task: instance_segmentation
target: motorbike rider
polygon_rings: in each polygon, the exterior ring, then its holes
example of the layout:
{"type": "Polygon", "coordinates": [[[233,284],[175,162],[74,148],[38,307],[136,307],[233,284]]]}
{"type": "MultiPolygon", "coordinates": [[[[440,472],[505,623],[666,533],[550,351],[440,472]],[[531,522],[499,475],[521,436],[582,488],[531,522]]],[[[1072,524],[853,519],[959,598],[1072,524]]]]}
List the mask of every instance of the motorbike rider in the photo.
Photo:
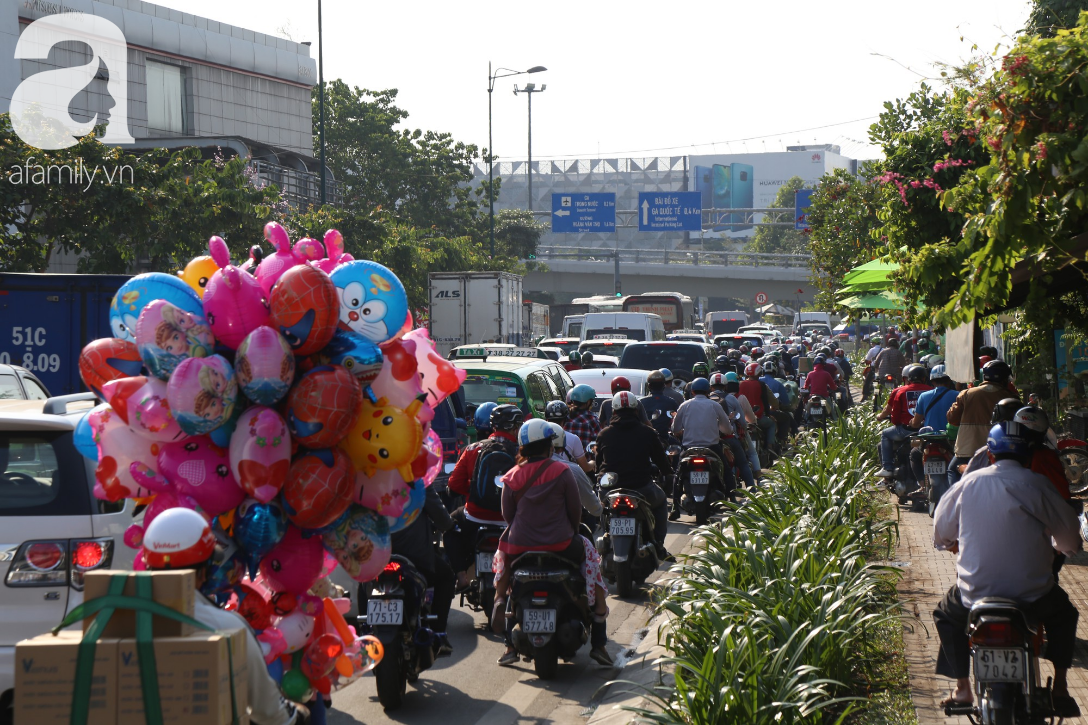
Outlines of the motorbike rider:
{"type": "Polygon", "coordinates": [[[729,448],[732,453],[735,465],[740,477],[748,488],[754,487],[754,477],[749,458],[748,446],[744,439],[747,427],[744,408],[736,396],[727,391],[724,375],[716,373],[710,377],[711,392],[709,397],[717,402],[724,408],[736,431],[735,435],[722,437],[722,443],[729,448]]]}
{"type": "Polygon", "coordinates": [[[674,375],[667,367],[660,370],[665,379],[665,395],[673,400],[677,406],[683,403],[685,399],[683,393],[675,388],[673,384],[674,380],[674,375]]]}
{"type": "Polygon", "coordinates": [[[680,404],[674,398],[669,395],[665,377],[660,370],[649,372],[647,379],[648,395],[640,399],[640,404],[650,419],[650,423],[657,432],[663,446],[667,446],[673,417],[680,404]]]}
{"type": "Polygon", "coordinates": [[[1019,424],[1005,421],[989,429],[987,447],[996,463],[965,476],[942,497],[934,514],[934,547],[957,554],[957,579],[933,613],[941,645],[936,668],[937,674],[956,679],[956,688],[942,704],[971,704],[970,651],[966,626],[972,604],[988,596],[1016,600],[1031,621],[1042,621],[1047,634],[1046,658],[1055,665],[1051,699],[1058,714],[1069,713],[1076,707],[1068,693],[1067,672],[1073,660],[1078,613],[1065,592],[1055,581],[1053,571],[1054,549],[1069,555],[1081,549],[1078,518],[1045,478],[1027,469],[1030,448],[1019,424]]]}
{"type": "Polygon", "coordinates": [[[842,373],[841,383],[845,389],[845,393],[847,408],[853,404],[849,383],[854,371],[853,367],[849,361],[844,350],[840,348],[834,349],[834,358],[842,373]]]}
{"type": "Polygon", "coordinates": [[[889,397],[884,409],[877,417],[877,421],[889,419],[893,426],[882,430],[880,448],[883,468],[876,475],[880,477],[890,478],[895,476],[895,464],[893,450],[894,444],[906,439],[918,429],[911,427],[916,412],[919,395],[933,388],[927,381],[927,372],[923,366],[913,363],[908,369],[905,376],[907,383],[895,389],[889,397]]]}
{"type": "MultiPolygon", "coordinates": [[[[610,389],[613,396],[622,390],[631,391],[631,381],[625,376],[617,376],[611,380],[610,389]]],[[[609,424],[612,413],[612,399],[610,398],[601,403],[598,415],[601,426],[603,427],[609,424]]],[[[645,424],[649,425],[649,419],[645,411],[640,405],[638,409],[640,420],[645,424]]]]}
{"type": "Polygon", "coordinates": [[[596,398],[596,394],[593,388],[586,384],[580,384],[573,387],[568,393],[568,404],[570,411],[570,415],[564,426],[565,431],[572,433],[579,438],[584,448],[588,448],[589,444],[595,440],[600,433],[601,427],[599,419],[592,411],[592,404],[596,398]]]}
{"type": "Polygon", "coordinates": [[[761,369],[758,363],[749,363],[745,369],[745,378],[740,384],[740,393],[746,397],[751,405],[758,419],[757,424],[765,439],[764,445],[768,451],[774,451],[776,447],[776,441],[777,427],[775,418],[771,413],[778,409],[777,400],[766,384],[759,379],[761,369]]]}
{"type": "MultiPolygon", "coordinates": [[[[955,384],[948,375],[945,366],[939,365],[930,370],[930,383],[934,388],[919,395],[914,415],[910,424],[914,428],[929,427],[935,432],[945,431],[947,426],[947,411],[956,398],[955,384]]],[[[912,469],[917,480],[922,481],[925,476],[923,464],[923,447],[911,449],[910,457],[912,469]]],[[[941,492],[947,487],[946,481],[933,481],[941,492]]]]}
{"type": "Polygon", "coordinates": [[[864,361],[866,365],[865,369],[864,378],[862,400],[867,400],[872,394],[875,371],[874,361],[877,356],[883,349],[882,342],[882,338],[879,333],[873,333],[869,338],[871,345],[865,356],[864,361]]]}
{"type": "Polygon", "coordinates": [[[310,713],[305,707],[286,700],[269,673],[263,657],[263,651],[247,621],[238,613],[221,609],[201,593],[201,588],[213,570],[216,555],[217,541],[207,521],[195,511],[183,508],[172,508],[161,513],[147,526],[142,544],[144,562],[149,570],[169,570],[192,569],[195,574],[196,591],[193,618],[206,625],[218,629],[244,629],[246,634],[247,678],[248,700],[252,722],[261,725],[305,725],[310,722],[310,713]]]}
{"type": "Polygon", "coordinates": [[[504,525],[501,508],[501,494],[493,481],[513,466],[517,452],[515,436],[524,418],[524,413],[516,405],[502,404],[492,409],[490,417],[491,435],[483,441],[472,444],[465,449],[448,478],[448,490],[466,498],[466,503],[451,514],[456,526],[445,533],[444,543],[451,565],[457,574],[457,590],[464,590],[470,585],[469,569],[474,563],[475,540],[480,524],[504,525]]]}
{"type": "Polygon", "coordinates": [[[613,397],[614,411],[612,423],[600,433],[597,443],[598,473],[616,473],[623,488],[636,491],[648,502],[654,517],[654,542],[660,558],[665,561],[670,557],[665,547],[668,522],[667,494],[653,480],[649,463],[655,464],[663,477],[673,476],[673,469],[655,430],[640,423],[635,409],[636,397],[628,392],[622,391],[613,397]]]}
{"type": "MultiPolygon", "coordinates": [[[[710,388],[709,379],[698,378],[691,383],[693,397],[680,406],[674,418],[672,428],[673,433],[682,443],[682,448],[701,447],[711,449],[725,465],[723,467],[723,485],[728,498],[733,499],[734,480],[731,467],[721,445],[721,436],[735,435],[735,430],[724,408],[718,403],[709,398],[710,388]]],[[[678,481],[673,490],[673,509],[670,518],[674,521],[679,515],[679,505],[682,491],[678,481]]]]}
{"type": "Polygon", "coordinates": [[[568,372],[582,369],[581,358],[581,354],[576,349],[568,355],[566,363],[564,363],[564,367],[568,372]]]}
{"type": "Polygon", "coordinates": [[[888,375],[892,375],[897,383],[900,378],[900,372],[909,362],[900,350],[898,340],[890,335],[885,341],[885,348],[874,358],[873,365],[877,381],[883,382],[888,375]]]}
{"type": "Polygon", "coordinates": [[[954,484],[961,476],[959,467],[968,463],[976,451],[986,443],[991,413],[998,402],[1009,397],[1009,384],[1012,369],[1003,360],[992,360],[982,368],[982,385],[961,391],[947,412],[947,423],[951,426],[956,426],[954,453],[955,457],[949,466],[949,483],[954,484]]]}
{"type": "Polygon", "coordinates": [[[763,375],[759,380],[767,386],[777,403],[777,410],[772,410],[771,415],[776,425],[776,436],[779,446],[785,446],[791,432],[795,433],[796,423],[789,410],[792,410],[791,403],[791,397],[785,385],[777,380],[775,376],[777,372],[777,364],[771,360],[762,364],[763,375]]]}
{"type": "MultiPolygon", "coordinates": [[[[591,629],[591,658],[602,665],[612,666],[613,662],[605,647],[607,640],[607,616],[606,591],[599,567],[599,558],[591,543],[578,533],[581,521],[582,506],[577,484],[570,469],[552,458],[554,432],[549,423],[540,419],[531,419],[523,425],[517,435],[519,464],[502,476],[502,512],[508,527],[500,539],[496,556],[496,598],[492,621],[502,623],[512,573],[509,565],[518,555],[531,551],[550,551],[580,566],[592,560],[592,573],[588,579],[597,594],[594,598],[594,617],[591,629]]],[[[509,637],[515,620],[506,619],[507,649],[497,663],[508,666],[519,660],[509,637]]]]}
{"type": "Polygon", "coordinates": [[[743,424],[740,429],[747,447],[747,457],[754,477],[757,482],[761,479],[761,466],[755,441],[752,432],[758,423],[758,419],[747,398],[740,393],[740,377],[735,373],[728,373],[723,377],[724,386],[726,393],[735,397],[741,407],[743,414],[743,424]]]}
{"type": "Polygon", "coordinates": [[[817,355],[814,360],[813,370],[805,376],[804,384],[811,396],[818,396],[828,401],[832,418],[837,417],[837,406],[830,403],[837,388],[837,384],[834,375],[827,370],[825,363],[827,359],[822,355],[817,355]]]}
{"type": "Polygon", "coordinates": [[[477,442],[487,439],[492,433],[490,418],[492,412],[498,403],[490,402],[485,402],[477,407],[473,415],[476,438],[477,442]]]}
{"type": "MultiPolygon", "coordinates": [[[[1071,495],[1064,467],[1056,451],[1047,445],[1046,439],[1049,428],[1049,416],[1041,409],[1035,406],[1024,406],[1019,399],[1008,398],[999,402],[995,407],[991,420],[995,424],[1011,420],[1021,425],[1023,434],[1031,448],[1030,469],[1034,472],[1047,477],[1064,500],[1071,501],[1071,495]]],[[[985,445],[974,454],[964,470],[964,475],[992,464],[992,456],[985,445]]]]}
{"type": "MultiPolygon", "coordinates": [[[[591,473],[594,465],[588,461],[580,439],[576,435],[564,432],[564,436],[562,437],[563,447],[570,460],[576,463],[586,473],[591,473]]],[[[562,401],[556,400],[548,403],[545,408],[545,419],[550,422],[556,423],[562,428],[569,418],[569,407],[562,401]]]]}

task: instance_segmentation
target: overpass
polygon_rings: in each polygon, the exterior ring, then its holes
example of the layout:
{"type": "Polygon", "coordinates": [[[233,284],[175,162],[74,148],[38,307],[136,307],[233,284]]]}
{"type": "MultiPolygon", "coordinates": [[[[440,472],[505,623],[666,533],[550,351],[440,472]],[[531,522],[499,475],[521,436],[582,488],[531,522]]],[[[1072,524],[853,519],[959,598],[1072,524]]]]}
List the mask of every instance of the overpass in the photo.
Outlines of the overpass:
{"type": "Polygon", "coordinates": [[[677,291],[692,297],[729,297],[751,300],[760,292],[766,293],[770,302],[811,301],[816,293],[809,281],[809,255],[663,250],[611,250],[604,248],[548,247],[538,247],[536,260],[547,265],[548,272],[532,271],[525,276],[525,291],[548,292],[560,299],[569,296],[584,296],[607,293],[615,289],[617,265],[623,294],[632,294],[661,290],[677,291]]]}

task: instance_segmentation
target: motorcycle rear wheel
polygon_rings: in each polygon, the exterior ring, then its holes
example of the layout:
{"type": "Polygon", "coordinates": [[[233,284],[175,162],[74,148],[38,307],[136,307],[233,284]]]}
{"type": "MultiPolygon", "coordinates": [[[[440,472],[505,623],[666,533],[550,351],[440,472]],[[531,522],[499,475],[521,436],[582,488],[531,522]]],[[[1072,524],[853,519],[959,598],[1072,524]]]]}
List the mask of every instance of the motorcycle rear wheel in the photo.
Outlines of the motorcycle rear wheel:
{"type": "Polygon", "coordinates": [[[634,585],[632,573],[632,564],[629,557],[628,560],[616,563],[616,579],[617,595],[622,598],[630,597],[634,590],[634,585]]]}
{"type": "Polygon", "coordinates": [[[706,524],[709,519],[710,507],[709,500],[704,500],[703,502],[694,502],[694,512],[696,524],[701,526],[706,524]]]}
{"type": "Polygon", "coordinates": [[[534,669],[538,677],[543,680],[551,680],[556,676],[558,668],[558,644],[554,636],[550,641],[542,647],[534,647],[533,654],[534,669]]]}
{"type": "Polygon", "coordinates": [[[398,642],[386,649],[384,657],[374,669],[374,675],[378,698],[384,710],[389,711],[398,709],[403,703],[403,699],[406,692],[407,681],[402,643],[398,642]]]}

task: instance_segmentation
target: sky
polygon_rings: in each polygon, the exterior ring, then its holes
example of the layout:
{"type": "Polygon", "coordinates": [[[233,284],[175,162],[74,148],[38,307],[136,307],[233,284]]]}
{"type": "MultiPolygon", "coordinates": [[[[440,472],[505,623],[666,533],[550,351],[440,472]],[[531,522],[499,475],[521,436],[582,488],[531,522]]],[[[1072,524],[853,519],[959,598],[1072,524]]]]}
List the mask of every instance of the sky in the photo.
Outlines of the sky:
{"type": "MultiPolygon", "coordinates": [[[[640,157],[784,150],[787,144],[836,143],[848,157],[879,157],[879,150],[867,144],[867,130],[885,101],[908,95],[926,78],[939,84],[939,63],[955,64],[977,52],[991,52],[1022,29],[1030,8],[1028,0],[784,0],[775,2],[599,0],[530,2],[484,0],[432,1],[323,0],[325,77],[368,89],[399,88],[398,105],[410,114],[405,126],[451,133],[456,140],[488,146],[488,64],[519,70],[542,64],[547,72],[497,80],[492,98],[494,146],[498,158],[523,160],[527,152],[527,98],[512,93],[516,83],[548,84],[546,91],[533,96],[532,153],[534,159],[640,157]]],[[[317,0],[155,0],[159,4],[258,31],[313,43],[317,55],[317,0]]]]}

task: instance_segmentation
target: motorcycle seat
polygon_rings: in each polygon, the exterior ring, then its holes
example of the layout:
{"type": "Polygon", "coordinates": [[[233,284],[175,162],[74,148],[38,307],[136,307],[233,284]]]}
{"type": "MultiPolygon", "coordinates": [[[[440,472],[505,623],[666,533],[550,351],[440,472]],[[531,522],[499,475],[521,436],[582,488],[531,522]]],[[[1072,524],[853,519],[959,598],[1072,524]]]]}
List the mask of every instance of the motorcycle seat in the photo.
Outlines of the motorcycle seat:
{"type": "Polygon", "coordinates": [[[560,581],[564,580],[579,581],[584,581],[580,565],[554,552],[540,551],[530,551],[523,553],[513,560],[510,565],[515,581],[521,582],[538,581],[560,581]]]}

